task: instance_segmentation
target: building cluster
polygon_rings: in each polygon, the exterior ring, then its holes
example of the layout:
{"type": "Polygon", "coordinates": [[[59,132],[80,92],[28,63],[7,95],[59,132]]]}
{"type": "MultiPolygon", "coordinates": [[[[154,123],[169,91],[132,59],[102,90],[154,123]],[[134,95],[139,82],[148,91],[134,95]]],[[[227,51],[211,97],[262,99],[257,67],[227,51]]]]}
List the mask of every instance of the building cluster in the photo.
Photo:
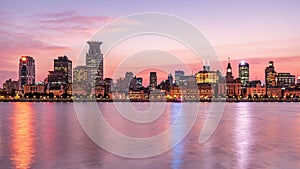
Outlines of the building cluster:
{"type": "Polygon", "coordinates": [[[256,98],[279,98],[284,99],[299,98],[300,94],[300,79],[295,80],[295,75],[285,72],[276,72],[274,62],[270,61],[268,65],[265,69],[265,84],[263,85],[260,80],[249,80],[250,71],[249,64],[244,61],[240,62],[238,66],[238,70],[239,74],[238,78],[234,78],[231,64],[229,58],[225,76],[218,70],[211,70],[209,63],[204,63],[203,70],[191,75],[185,75],[185,72],[181,70],[175,70],[174,76],[170,73],[163,82],[158,83],[157,72],[150,72],[149,77],[149,85],[143,86],[143,77],[137,77],[131,72],[127,72],[114,83],[112,78],[103,78],[103,55],[101,51],[101,46],[102,42],[96,41],[88,41],[89,48],[86,54],[86,64],[72,68],[72,61],[66,56],[60,56],[54,60],[54,65],[53,70],[49,71],[48,75],[43,82],[36,82],[35,59],[30,56],[22,56],[19,60],[19,78],[17,82],[10,79],[6,80],[3,84],[1,95],[10,93],[12,97],[36,98],[89,98],[110,99],[139,101],[148,100],[169,100],[173,101],[190,100],[209,100],[213,98],[253,99],[256,98]]]}

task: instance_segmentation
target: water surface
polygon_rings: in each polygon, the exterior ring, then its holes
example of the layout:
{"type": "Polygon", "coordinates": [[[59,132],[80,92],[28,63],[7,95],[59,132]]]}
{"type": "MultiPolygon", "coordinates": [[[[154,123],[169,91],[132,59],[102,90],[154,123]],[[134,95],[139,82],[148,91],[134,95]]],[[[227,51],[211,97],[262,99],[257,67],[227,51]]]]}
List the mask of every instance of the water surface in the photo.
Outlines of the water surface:
{"type": "MultiPolygon", "coordinates": [[[[0,103],[0,168],[41,168],[46,169],[59,168],[99,168],[106,169],[119,168],[123,169],[166,168],[174,169],[185,168],[282,168],[300,168],[300,103],[226,103],[225,110],[221,121],[213,136],[204,144],[198,144],[198,138],[205,119],[210,105],[209,103],[199,103],[201,108],[195,125],[185,139],[174,148],[156,157],[141,159],[133,159],[116,156],[102,149],[89,138],[81,127],[76,115],[73,103],[0,103]]],[[[118,131],[132,137],[147,137],[159,134],[167,129],[179,116],[180,103],[167,103],[164,112],[151,124],[137,124],[128,120],[120,115],[112,103],[99,103],[100,108],[104,110],[103,113],[107,121],[118,131]]],[[[180,134],[180,130],[169,132],[170,138],[162,141],[166,145],[170,144],[175,137],[180,134]]],[[[134,103],[135,108],[142,110],[150,108],[148,103],[134,103]]],[[[109,134],[104,131],[100,135],[109,139],[109,134]]],[[[187,114],[190,112],[182,112],[187,114]]]]}

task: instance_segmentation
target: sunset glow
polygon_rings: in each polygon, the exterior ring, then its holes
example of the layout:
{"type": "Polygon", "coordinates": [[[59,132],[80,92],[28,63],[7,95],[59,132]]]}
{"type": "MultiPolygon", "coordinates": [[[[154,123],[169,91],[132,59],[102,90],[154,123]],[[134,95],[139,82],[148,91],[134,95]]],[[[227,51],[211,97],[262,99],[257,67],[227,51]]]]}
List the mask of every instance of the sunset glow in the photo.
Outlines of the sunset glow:
{"type": "MultiPolygon", "coordinates": [[[[300,42],[299,25],[300,27],[298,8],[300,1],[269,1],[259,2],[253,1],[245,2],[238,1],[226,2],[199,2],[191,1],[184,3],[177,1],[153,1],[150,3],[146,3],[139,1],[132,1],[129,3],[122,3],[122,1],[115,0],[108,2],[96,1],[72,3],[72,6],[69,1],[56,1],[46,2],[26,1],[26,3],[22,3],[7,1],[1,3],[0,29],[1,49],[0,57],[1,59],[0,68],[0,84],[10,77],[17,80],[17,62],[19,57],[25,54],[36,58],[37,81],[43,81],[53,66],[53,58],[62,55],[67,55],[73,62],[74,68],[77,63],[78,58],[81,51],[93,34],[104,25],[117,18],[135,13],[144,12],[157,12],[168,13],[184,19],[197,27],[208,39],[212,44],[221,59],[225,64],[229,56],[233,62],[239,63],[242,59],[249,63],[251,69],[250,76],[250,80],[263,79],[263,69],[266,67],[269,60],[274,60],[277,68],[282,70],[299,76],[300,74],[297,70],[297,64],[300,60],[299,54],[300,50],[299,46],[300,42]],[[183,8],[186,4],[189,8],[183,8]],[[275,60],[282,60],[283,62],[278,62],[275,60]],[[120,6],[123,10],[118,10],[120,6]],[[43,9],[48,9],[47,12],[43,9]]],[[[104,61],[105,70],[104,77],[112,77],[115,70],[120,59],[125,54],[120,52],[113,60],[109,59],[104,61]]],[[[186,57],[186,53],[180,52],[181,48],[176,49],[178,57],[186,57]]],[[[198,65],[191,71],[196,72],[202,69],[202,65],[198,65]]],[[[237,75],[237,68],[238,64],[233,64],[234,75],[237,75]]],[[[146,49],[151,44],[144,43],[146,49]]],[[[103,41],[103,47],[107,47],[105,43],[103,41]]],[[[116,27],[114,31],[119,31],[116,27]]],[[[164,78],[162,74],[159,78],[164,78]]]]}

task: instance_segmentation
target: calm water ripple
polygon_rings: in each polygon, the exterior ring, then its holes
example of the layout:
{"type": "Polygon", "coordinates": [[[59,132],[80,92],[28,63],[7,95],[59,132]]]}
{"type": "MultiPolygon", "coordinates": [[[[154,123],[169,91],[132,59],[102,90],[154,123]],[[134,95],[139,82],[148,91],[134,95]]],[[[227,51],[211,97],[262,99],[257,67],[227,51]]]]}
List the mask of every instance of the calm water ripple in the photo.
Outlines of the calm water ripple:
{"type": "MultiPolygon", "coordinates": [[[[300,168],[300,104],[296,103],[226,103],[225,110],[221,121],[214,135],[204,144],[198,144],[198,138],[210,105],[209,103],[199,103],[201,107],[196,123],[186,138],[173,149],[156,157],[141,159],[132,159],[120,157],[107,152],[96,145],[85,133],[81,127],[76,115],[73,103],[0,103],[0,168],[18,168],[22,169],[35,168],[51,169],[82,168],[96,168],[111,169],[116,168],[127,169],[168,168],[172,169],[189,168],[276,168],[300,168]]],[[[106,109],[103,113],[108,122],[117,130],[126,135],[134,137],[146,137],[155,135],[166,130],[178,117],[178,103],[167,103],[165,112],[154,123],[146,124],[136,124],[129,122],[117,112],[112,103],[100,103],[99,106],[106,109]]],[[[170,144],[181,131],[170,131],[170,139],[161,140],[165,145],[170,144]]],[[[141,110],[145,107],[150,107],[145,103],[134,103],[134,107],[141,110]]],[[[100,136],[109,137],[109,133],[102,132],[100,136]]]]}

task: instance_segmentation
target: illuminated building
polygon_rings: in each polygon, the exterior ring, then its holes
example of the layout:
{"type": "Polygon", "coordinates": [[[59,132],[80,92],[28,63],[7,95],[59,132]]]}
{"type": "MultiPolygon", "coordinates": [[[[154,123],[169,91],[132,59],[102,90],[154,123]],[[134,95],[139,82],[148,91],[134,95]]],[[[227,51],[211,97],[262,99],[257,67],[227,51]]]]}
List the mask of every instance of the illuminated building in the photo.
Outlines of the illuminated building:
{"type": "Polygon", "coordinates": [[[100,48],[102,42],[96,41],[88,41],[89,49],[87,53],[86,54],[86,65],[89,70],[90,70],[91,74],[91,85],[100,84],[103,80],[103,55],[100,48]]]}
{"type": "Polygon", "coordinates": [[[221,95],[225,95],[229,97],[238,97],[242,95],[242,89],[241,82],[239,78],[235,79],[234,80],[234,76],[232,74],[232,68],[230,63],[230,59],[228,59],[229,61],[227,67],[226,77],[221,79],[220,82],[219,84],[218,82],[218,94],[221,95]]]}
{"type": "Polygon", "coordinates": [[[156,88],[157,84],[157,73],[155,72],[150,72],[150,76],[149,80],[150,84],[149,85],[152,90],[156,88]]]}
{"type": "Polygon", "coordinates": [[[277,76],[277,87],[282,88],[290,88],[291,86],[295,86],[295,75],[291,75],[290,73],[278,73],[277,76]]]}
{"type": "Polygon", "coordinates": [[[19,61],[19,89],[22,90],[24,85],[28,85],[36,83],[35,82],[35,61],[32,57],[28,56],[22,56],[19,61]]]}
{"type": "Polygon", "coordinates": [[[73,70],[73,82],[72,89],[74,94],[81,95],[88,95],[86,94],[90,93],[90,87],[91,89],[90,82],[91,82],[90,79],[91,78],[89,69],[85,66],[76,66],[73,70]]]}
{"type": "Polygon", "coordinates": [[[73,83],[76,84],[88,85],[90,81],[90,73],[89,69],[85,66],[78,66],[73,69],[73,83]]]}
{"type": "Polygon", "coordinates": [[[169,94],[170,98],[171,99],[175,99],[183,97],[182,96],[182,89],[178,86],[171,86],[170,89],[170,96],[169,94]]]}
{"type": "Polygon", "coordinates": [[[207,83],[200,83],[202,84],[198,84],[199,96],[201,99],[206,98],[212,98],[213,94],[214,96],[215,91],[212,85],[207,83]]]}
{"type": "Polygon", "coordinates": [[[178,71],[175,71],[175,84],[177,85],[181,85],[179,84],[180,82],[181,77],[185,75],[184,71],[180,70],[176,70],[178,71]]]}
{"type": "Polygon", "coordinates": [[[23,86],[24,90],[24,94],[29,93],[44,93],[45,91],[45,85],[43,84],[36,84],[32,85],[25,85],[23,86]]]}
{"type": "Polygon", "coordinates": [[[241,61],[239,65],[239,79],[240,77],[242,87],[244,87],[248,84],[246,83],[249,82],[249,64],[244,61],[241,61]]]}
{"type": "Polygon", "coordinates": [[[254,97],[261,97],[265,95],[266,93],[266,87],[261,85],[261,82],[259,81],[253,81],[249,83],[252,84],[248,86],[246,90],[247,90],[246,95],[246,96],[251,97],[249,96],[254,97]]]}
{"type": "Polygon", "coordinates": [[[277,83],[276,85],[276,72],[274,67],[274,63],[273,61],[269,61],[269,64],[267,68],[266,66],[265,73],[265,80],[266,86],[267,88],[271,88],[276,87],[277,83]]]}
{"type": "Polygon", "coordinates": [[[216,71],[210,71],[210,67],[208,66],[203,66],[203,70],[198,72],[198,74],[197,72],[195,76],[196,80],[197,85],[198,84],[209,83],[209,84],[213,83],[217,83],[218,79],[219,81],[219,76],[218,76],[216,71]]]}
{"type": "Polygon", "coordinates": [[[49,71],[48,79],[48,83],[55,83],[68,84],[72,83],[72,61],[67,58],[69,57],[65,56],[59,56],[58,59],[54,59],[54,71],[49,71]]]}
{"type": "Polygon", "coordinates": [[[145,94],[143,89],[134,89],[136,90],[132,89],[129,91],[129,99],[132,100],[136,100],[145,99],[145,94]]]}

